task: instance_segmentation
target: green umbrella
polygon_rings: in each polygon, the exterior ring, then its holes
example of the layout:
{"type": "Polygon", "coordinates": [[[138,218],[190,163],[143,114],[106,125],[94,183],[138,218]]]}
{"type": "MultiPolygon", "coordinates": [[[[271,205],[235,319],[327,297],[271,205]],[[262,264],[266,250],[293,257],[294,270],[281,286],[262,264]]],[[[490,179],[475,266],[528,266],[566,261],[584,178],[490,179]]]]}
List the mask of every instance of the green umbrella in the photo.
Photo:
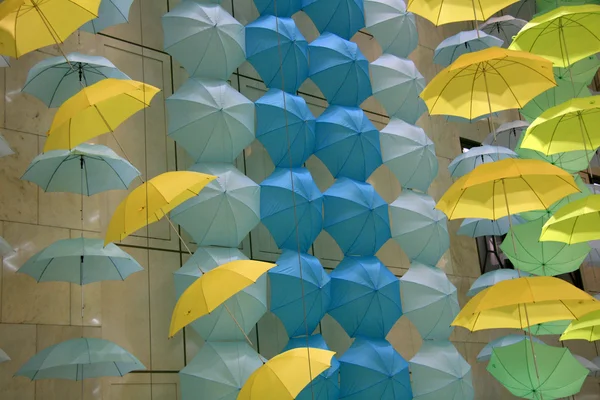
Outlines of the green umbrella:
{"type": "MultiPolygon", "coordinates": [[[[563,333],[570,324],[572,322],[569,320],[562,320],[549,322],[533,325],[531,327],[531,335],[559,335],[563,333]]],[[[527,332],[529,328],[526,328],[525,331],[527,332]]]]}
{"type": "Polygon", "coordinates": [[[546,155],[541,152],[520,147],[524,136],[521,136],[516,146],[515,151],[519,157],[529,159],[536,159],[544,161],[563,169],[570,173],[575,173],[587,169],[588,165],[588,160],[592,160],[595,154],[595,150],[588,151],[586,157],[586,152],[582,150],[578,151],[571,151],[549,155],[546,155]]]}
{"type": "Polygon", "coordinates": [[[494,348],[487,370],[515,396],[528,399],[545,400],[568,397],[579,392],[589,372],[586,368],[581,365],[577,359],[573,357],[567,348],[554,347],[534,342],[533,349],[530,341],[521,341],[510,346],[494,348]]]}

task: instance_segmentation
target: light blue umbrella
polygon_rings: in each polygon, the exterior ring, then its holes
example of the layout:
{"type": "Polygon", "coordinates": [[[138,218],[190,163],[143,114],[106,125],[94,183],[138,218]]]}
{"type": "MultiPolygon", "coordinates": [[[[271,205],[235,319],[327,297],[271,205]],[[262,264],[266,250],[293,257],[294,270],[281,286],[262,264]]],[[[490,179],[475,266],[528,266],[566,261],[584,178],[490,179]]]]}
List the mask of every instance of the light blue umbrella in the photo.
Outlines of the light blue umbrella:
{"type": "Polygon", "coordinates": [[[460,32],[443,40],[435,49],[433,62],[446,67],[453,63],[461,55],[486,49],[492,47],[501,47],[504,41],[494,36],[489,35],[483,31],[472,30],[460,32]]]}
{"type": "Polygon", "coordinates": [[[384,201],[370,184],[351,180],[346,178],[340,178],[323,194],[324,202],[324,229],[331,235],[345,255],[374,255],[387,241],[390,237],[390,229],[388,211],[388,204],[384,201]]]}
{"type": "Polygon", "coordinates": [[[371,81],[373,94],[385,109],[389,116],[399,118],[410,124],[415,124],[421,115],[425,112],[426,108],[425,104],[419,95],[425,86],[425,80],[412,61],[406,59],[402,59],[390,54],[384,54],[370,64],[371,81]]]}
{"type": "Polygon", "coordinates": [[[134,179],[142,174],[130,163],[116,154],[112,149],[102,145],[93,145],[84,143],[70,150],[53,150],[39,155],[34,158],[23,175],[21,179],[35,183],[47,192],[66,192],[82,194],[89,196],[108,190],[126,190],[134,179]]]}
{"type": "Polygon", "coordinates": [[[280,17],[290,17],[297,12],[301,10],[302,6],[302,0],[254,0],[254,3],[260,15],[276,15],[280,17]]]}
{"type": "Polygon", "coordinates": [[[369,257],[345,257],[331,273],[331,305],[328,313],[339,323],[349,336],[354,337],[361,335],[376,338],[384,338],[402,315],[400,295],[400,283],[397,277],[375,256],[369,257]]]}
{"type": "Polygon", "coordinates": [[[6,362],[11,360],[9,356],[1,349],[0,350],[0,363],[6,362]]]}
{"type": "Polygon", "coordinates": [[[501,146],[508,148],[514,151],[523,131],[529,126],[528,122],[520,120],[517,120],[508,122],[501,125],[493,132],[488,135],[482,144],[486,145],[501,146]]]}
{"type": "Polygon", "coordinates": [[[482,164],[493,162],[509,158],[518,158],[517,154],[513,151],[505,147],[497,146],[481,145],[483,146],[474,147],[456,157],[448,166],[451,176],[456,178],[461,177],[472,171],[478,166],[482,164]]]}
{"type": "Polygon", "coordinates": [[[429,265],[436,265],[442,256],[449,248],[450,242],[447,227],[447,218],[445,214],[435,208],[435,202],[430,196],[410,190],[403,190],[399,197],[390,205],[390,212],[392,224],[391,236],[401,247],[411,261],[417,261],[429,265]]]}
{"type": "Polygon", "coordinates": [[[382,164],[379,136],[379,132],[360,108],[335,106],[329,106],[316,120],[316,137],[315,154],[326,166],[335,178],[344,177],[364,181],[382,164]]]}
{"type": "Polygon", "coordinates": [[[277,266],[268,272],[270,287],[270,311],[276,315],[282,322],[287,332],[290,337],[309,335],[315,330],[329,308],[330,302],[330,279],[317,258],[308,254],[284,249],[282,254],[276,262],[277,266]]]}
{"type": "Polygon", "coordinates": [[[380,133],[380,140],[383,162],[394,174],[403,188],[408,188],[426,192],[438,172],[438,163],[435,151],[435,145],[427,136],[421,128],[407,123],[397,118],[392,118],[389,123],[380,133]]]}
{"type": "Polygon", "coordinates": [[[77,238],[59,240],[34,255],[19,268],[18,272],[27,274],[40,282],[49,282],[54,281],[69,282],[82,285],[100,281],[113,280],[125,280],[129,275],[144,270],[134,258],[114,244],[110,243],[105,247],[102,239],[77,238]]]}
{"type": "MultiPolygon", "coordinates": [[[[206,341],[218,341],[245,340],[244,335],[240,332],[240,326],[248,335],[267,310],[267,277],[261,276],[254,285],[249,286],[230,298],[210,313],[194,321],[189,325],[206,341]],[[225,307],[225,305],[239,323],[239,328],[225,307]]],[[[188,261],[178,270],[174,274],[174,281],[177,298],[193,283],[201,276],[203,272],[207,272],[221,265],[234,261],[248,259],[237,248],[215,247],[200,247],[188,261]]]]}
{"type": "Polygon", "coordinates": [[[314,152],[315,140],[315,118],[302,97],[290,94],[277,89],[270,89],[267,93],[255,102],[257,123],[256,130],[256,137],[262,143],[276,167],[301,167],[314,152]]]}
{"type": "Polygon", "coordinates": [[[6,140],[1,134],[0,137],[0,158],[14,154],[14,152],[7,141],[6,140]]]}
{"type": "Polygon", "coordinates": [[[145,366],[133,355],[116,344],[107,340],[92,338],[78,338],[65,341],[46,348],[32,357],[16,372],[14,376],[23,376],[32,380],[49,379],[64,379],[77,381],[90,378],[107,377],[113,376],[121,377],[132,371],[145,370],[145,366]]]}
{"type": "Polygon", "coordinates": [[[234,18],[218,4],[199,4],[193,1],[183,1],[162,17],[162,24],[164,35],[164,49],[168,53],[183,66],[190,76],[227,80],[231,75],[245,60],[245,33],[244,26],[234,18]]]}
{"type": "Polygon", "coordinates": [[[278,247],[304,252],[308,250],[323,228],[323,197],[307,168],[295,168],[291,169],[277,168],[273,173],[261,183],[261,201],[260,206],[262,223],[268,228],[278,247]]]}
{"type": "Polygon", "coordinates": [[[65,101],[80,91],[84,86],[90,86],[99,81],[107,78],[122,79],[131,79],[115,67],[113,63],[104,57],[86,55],[74,52],[67,55],[65,60],[64,56],[53,57],[45,59],[39,62],[30,69],[22,91],[34,96],[51,108],[58,107],[65,101]]]}
{"type": "Polygon", "coordinates": [[[14,248],[7,242],[4,238],[0,237],[0,258],[11,254],[15,252],[14,248]]]}
{"type": "MultiPolygon", "coordinates": [[[[477,357],[477,361],[480,362],[489,361],[491,357],[494,348],[498,348],[508,346],[525,340],[529,341],[529,336],[526,334],[510,334],[496,339],[490,342],[478,353],[477,357]]],[[[544,342],[537,338],[532,336],[533,342],[540,344],[544,344],[544,342]]]]}
{"type": "Polygon", "coordinates": [[[417,354],[409,362],[411,373],[412,388],[415,400],[474,400],[474,390],[472,384],[471,367],[449,341],[424,341],[417,354]]]}
{"type": "Polygon", "coordinates": [[[357,400],[369,399],[386,400],[411,400],[413,396],[410,381],[409,364],[397,353],[390,343],[383,339],[370,339],[359,337],[354,341],[352,345],[340,358],[340,399],[357,400]]]}
{"type": "Polygon", "coordinates": [[[497,220],[492,220],[481,218],[468,218],[463,220],[457,233],[459,235],[463,235],[471,237],[492,236],[501,236],[505,234],[509,231],[509,222],[508,217],[504,217],[497,220]]]}
{"type": "Polygon", "coordinates": [[[357,44],[343,39],[329,32],[325,32],[308,45],[310,62],[309,67],[309,77],[319,88],[329,103],[344,106],[357,107],[372,94],[369,73],[369,63],[360,50],[357,44]]]}
{"type": "Polygon", "coordinates": [[[348,40],[365,25],[363,0],[303,0],[303,10],[312,20],[319,32],[330,32],[343,38],[348,40]]]}
{"type": "Polygon", "coordinates": [[[513,37],[517,35],[520,30],[528,23],[525,20],[516,18],[510,15],[504,15],[502,16],[489,18],[485,23],[479,26],[480,29],[487,34],[495,36],[503,41],[502,47],[507,48],[511,43],[513,37]]]}
{"type": "Polygon", "coordinates": [[[263,358],[244,341],[237,342],[205,342],[193,360],[179,372],[180,383],[182,399],[187,400],[199,398],[214,400],[236,400],[239,392],[250,375],[257,369],[263,365],[263,358]]]}
{"type": "Polygon", "coordinates": [[[216,176],[218,178],[211,182],[197,195],[175,208],[170,214],[173,221],[182,226],[184,230],[190,234],[195,242],[200,246],[214,245],[228,247],[237,247],[246,236],[260,221],[260,187],[253,181],[230,164],[220,163],[204,163],[194,165],[188,170],[216,176]]]}
{"type": "Polygon", "coordinates": [[[391,54],[399,57],[406,58],[418,46],[418,36],[415,18],[413,14],[406,11],[406,6],[404,0],[364,0],[365,23],[366,28],[375,38],[381,47],[383,52],[391,54]]]}
{"type": "Polygon", "coordinates": [[[308,76],[308,43],[291,18],[277,18],[273,16],[264,16],[246,25],[246,51],[247,59],[258,73],[268,88],[278,88],[290,93],[295,93],[308,76]]]}
{"type": "Polygon", "coordinates": [[[233,162],[240,153],[254,140],[255,124],[255,104],[230,86],[227,82],[212,80],[203,80],[190,78],[171,96],[165,100],[168,116],[168,134],[198,162],[233,162]]]}
{"type": "Polygon", "coordinates": [[[129,13],[133,0],[102,0],[98,12],[98,17],[84,24],[80,29],[95,34],[111,26],[119,24],[128,23],[129,19],[129,13]]]}
{"type": "Polygon", "coordinates": [[[408,270],[400,279],[402,306],[403,313],[413,324],[424,340],[448,340],[453,330],[451,323],[458,314],[460,307],[458,300],[456,287],[452,284],[443,271],[435,267],[413,262],[408,270]]]}
{"type": "Polygon", "coordinates": [[[474,281],[466,295],[471,297],[488,288],[494,285],[499,282],[507,280],[515,279],[520,277],[531,276],[528,272],[521,271],[519,276],[519,271],[512,269],[497,269],[483,274],[474,281]]]}

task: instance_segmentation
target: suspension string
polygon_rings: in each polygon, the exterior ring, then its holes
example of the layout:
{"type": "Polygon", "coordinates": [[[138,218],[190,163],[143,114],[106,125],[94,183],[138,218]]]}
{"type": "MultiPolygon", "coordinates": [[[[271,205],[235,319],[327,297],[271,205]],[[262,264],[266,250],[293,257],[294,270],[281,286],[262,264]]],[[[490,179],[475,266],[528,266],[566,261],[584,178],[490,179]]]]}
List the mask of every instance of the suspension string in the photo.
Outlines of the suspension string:
{"type": "MultiPolygon", "coordinates": [[[[81,307],[81,338],[83,338],[84,328],[84,292],[83,269],[85,246],[83,237],[84,223],[84,194],[83,192],[84,188],[85,166],[85,161],[83,155],[80,155],[80,174],[81,178],[80,199],[80,215],[81,231],[80,235],[82,247],[82,254],[80,257],[80,279],[79,283],[80,285],[81,307]]],[[[81,389],[81,399],[84,400],[84,387],[83,368],[82,366],[81,389]]]]}
{"type": "MultiPolygon", "coordinates": [[[[473,12],[474,20],[477,36],[477,38],[480,38],[478,22],[476,9],[475,0],[472,0],[473,12]]],[[[483,17],[483,9],[481,9],[482,15],[482,19],[483,17]]]]}

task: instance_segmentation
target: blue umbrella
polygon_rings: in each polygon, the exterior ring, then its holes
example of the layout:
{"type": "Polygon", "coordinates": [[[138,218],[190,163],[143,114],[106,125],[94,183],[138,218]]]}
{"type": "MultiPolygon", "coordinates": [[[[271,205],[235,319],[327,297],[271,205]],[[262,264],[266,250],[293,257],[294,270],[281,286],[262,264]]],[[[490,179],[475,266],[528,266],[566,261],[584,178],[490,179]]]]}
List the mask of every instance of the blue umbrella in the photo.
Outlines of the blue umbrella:
{"type": "Polygon", "coordinates": [[[487,272],[483,274],[474,281],[466,295],[471,297],[501,281],[519,278],[520,277],[528,276],[532,275],[524,271],[520,271],[520,276],[519,271],[512,269],[498,269],[493,271],[487,272]]]}
{"type": "Polygon", "coordinates": [[[489,35],[482,31],[473,30],[469,31],[464,31],[449,37],[442,41],[435,49],[433,62],[446,67],[453,63],[457,58],[464,54],[486,49],[492,47],[501,47],[504,41],[494,36],[489,35]]]}
{"type": "Polygon", "coordinates": [[[319,32],[330,32],[348,40],[357,32],[365,26],[363,0],[303,0],[303,10],[312,20],[319,32]]]}
{"type": "Polygon", "coordinates": [[[0,158],[14,154],[14,152],[7,141],[6,140],[1,134],[0,137],[0,158]]]}
{"type": "MultiPolygon", "coordinates": [[[[11,360],[9,356],[1,349],[0,350],[0,363],[6,362],[11,360]]],[[[336,361],[337,363],[337,360],[336,361]]],[[[339,363],[338,364],[339,366],[339,363]]]]}
{"type": "Polygon", "coordinates": [[[315,118],[310,111],[305,101],[302,97],[290,94],[277,89],[270,89],[267,93],[255,102],[256,110],[256,137],[262,143],[276,167],[300,167],[314,153],[315,139],[315,118]]]}
{"type": "Polygon", "coordinates": [[[277,18],[273,16],[264,16],[246,25],[246,51],[247,59],[256,70],[268,88],[278,88],[290,93],[295,93],[308,76],[308,43],[291,18],[277,18]]]}
{"type": "Polygon", "coordinates": [[[297,168],[289,169],[277,168],[273,173],[261,183],[261,201],[260,206],[262,223],[269,229],[278,247],[306,252],[310,247],[321,231],[323,226],[322,208],[323,204],[323,197],[313,180],[309,171],[304,168],[297,168]]]}
{"type": "Polygon", "coordinates": [[[474,147],[456,157],[448,166],[451,176],[456,178],[461,177],[472,171],[478,166],[482,164],[498,161],[509,158],[518,158],[517,154],[513,151],[507,148],[499,146],[482,145],[483,146],[474,147]]]}
{"type": "Polygon", "coordinates": [[[330,306],[330,279],[318,259],[310,255],[289,250],[283,250],[282,254],[276,262],[277,266],[268,272],[270,284],[270,309],[282,322],[289,336],[294,337],[304,335],[310,335],[316,328],[330,306]]]}
{"type": "Polygon", "coordinates": [[[343,39],[331,33],[326,32],[309,44],[309,57],[311,61],[309,67],[309,77],[320,89],[329,104],[357,107],[372,94],[369,73],[369,62],[362,54],[357,44],[343,39]]]}
{"type": "Polygon", "coordinates": [[[95,34],[111,26],[119,24],[128,23],[129,19],[129,13],[133,0],[102,0],[98,12],[98,17],[84,24],[80,29],[95,34]]]}
{"type": "Polygon", "coordinates": [[[302,6],[302,0],[254,0],[254,3],[260,15],[275,15],[279,17],[290,17],[297,12],[301,10],[302,6]]]}
{"type": "Polygon", "coordinates": [[[345,257],[331,273],[331,305],[328,313],[339,323],[349,336],[354,337],[359,335],[377,338],[384,338],[402,315],[400,295],[400,283],[397,277],[375,256],[369,257],[345,257]]]}
{"type": "Polygon", "coordinates": [[[382,49],[383,53],[388,53],[399,57],[406,58],[418,46],[418,36],[415,18],[414,14],[410,13],[406,11],[406,3],[402,0],[364,0],[365,20],[365,24],[367,29],[376,39],[382,49]]]}
{"type": "Polygon", "coordinates": [[[335,106],[330,106],[317,118],[315,155],[325,164],[334,177],[344,177],[364,181],[382,164],[379,133],[375,127],[360,108],[335,106]]]}
{"type": "MultiPolygon", "coordinates": [[[[477,362],[489,361],[491,357],[494,348],[499,348],[512,345],[513,344],[518,343],[524,340],[529,340],[529,336],[526,334],[510,334],[496,339],[490,342],[478,353],[477,358],[477,362]]],[[[540,344],[544,344],[544,342],[532,335],[531,339],[536,343],[540,344]]]]}
{"type": "Polygon", "coordinates": [[[381,400],[409,400],[413,398],[408,364],[394,349],[391,344],[383,339],[370,339],[359,337],[354,342],[350,348],[340,358],[340,398],[352,400],[374,399],[381,400]]]}
{"type": "Polygon", "coordinates": [[[324,202],[324,229],[331,235],[345,255],[374,255],[387,241],[390,237],[390,228],[388,212],[388,204],[384,201],[370,184],[351,180],[346,178],[340,178],[323,194],[324,202]]]}

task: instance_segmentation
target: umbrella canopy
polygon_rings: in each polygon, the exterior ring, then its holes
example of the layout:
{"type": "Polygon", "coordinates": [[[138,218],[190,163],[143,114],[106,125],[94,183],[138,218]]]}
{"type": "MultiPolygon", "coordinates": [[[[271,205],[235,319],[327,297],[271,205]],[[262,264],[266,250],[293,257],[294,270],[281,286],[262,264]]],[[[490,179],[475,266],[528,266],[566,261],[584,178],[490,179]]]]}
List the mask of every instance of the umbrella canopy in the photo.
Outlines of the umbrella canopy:
{"type": "Polygon", "coordinates": [[[407,272],[400,278],[401,286],[402,309],[403,313],[413,324],[424,340],[448,340],[453,330],[450,324],[460,310],[456,288],[448,279],[445,273],[438,268],[422,264],[414,261],[407,272]]]}
{"type": "Polygon", "coordinates": [[[437,64],[447,67],[455,61],[461,55],[493,47],[502,47],[504,41],[494,36],[489,35],[482,31],[472,30],[470,31],[463,31],[458,33],[443,40],[435,49],[433,61],[437,64]]]}
{"type": "Polygon", "coordinates": [[[134,356],[116,344],[107,340],[92,338],[78,338],[65,341],[46,348],[32,357],[16,372],[14,376],[23,376],[32,380],[49,379],[65,379],[78,381],[83,379],[114,376],[121,377],[133,371],[146,369],[144,365],[134,356]]]}
{"type": "Polygon", "coordinates": [[[400,400],[409,400],[413,398],[410,382],[409,368],[408,364],[396,351],[389,342],[383,339],[370,339],[358,337],[347,351],[340,358],[340,398],[352,400],[365,399],[400,400]]]}
{"type": "Polygon", "coordinates": [[[14,248],[7,242],[4,238],[0,237],[0,258],[11,254],[15,252],[14,248]]]}
{"type": "Polygon", "coordinates": [[[316,135],[315,154],[328,168],[334,178],[344,177],[364,181],[382,164],[379,132],[360,108],[335,106],[330,106],[316,119],[316,135]]]}
{"type": "Polygon", "coordinates": [[[88,22],[81,27],[82,30],[95,34],[111,26],[119,24],[128,23],[129,21],[129,13],[133,0],[102,0],[98,12],[98,17],[88,22]]]}
{"type": "Polygon", "coordinates": [[[474,170],[478,166],[482,164],[489,163],[509,158],[518,158],[517,154],[513,151],[507,148],[499,146],[481,145],[483,146],[474,147],[456,157],[448,166],[451,176],[456,178],[461,177],[474,170]]]}
{"type": "Polygon", "coordinates": [[[234,18],[218,4],[202,4],[192,1],[186,1],[180,3],[162,17],[162,24],[164,35],[164,50],[183,66],[190,76],[227,80],[231,75],[245,60],[245,33],[244,26],[234,18]]]}
{"type": "Polygon", "coordinates": [[[303,0],[302,9],[311,19],[319,32],[330,32],[349,41],[355,33],[365,26],[364,5],[362,0],[303,0]]]}
{"type": "Polygon", "coordinates": [[[540,241],[556,241],[569,244],[582,244],[589,247],[585,242],[596,240],[600,239],[599,220],[598,216],[600,209],[600,194],[593,194],[571,202],[558,209],[554,215],[547,221],[541,230],[540,241]]]}
{"type": "Polygon", "coordinates": [[[142,174],[131,163],[117,155],[112,149],[102,145],[92,145],[83,143],[71,150],[53,150],[36,156],[32,161],[21,179],[35,183],[47,192],[66,192],[82,194],[89,196],[108,190],[126,190],[133,180],[142,174]]]}
{"type": "MultiPolygon", "coordinates": [[[[75,52],[62,56],[47,58],[37,63],[30,69],[22,91],[38,98],[50,108],[59,107],[68,99],[76,94],[84,87],[90,86],[101,80],[108,78],[119,79],[131,79],[115,67],[113,63],[104,57],[87,55],[75,52]]],[[[101,4],[111,4],[110,0],[104,0],[101,4]]]]}
{"type": "Polygon", "coordinates": [[[270,283],[270,309],[282,322],[287,332],[290,337],[309,335],[315,330],[329,308],[331,296],[330,279],[317,258],[308,254],[288,250],[284,250],[276,262],[277,266],[269,271],[268,275],[270,283]]]}
{"type": "Polygon", "coordinates": [[[357,44],[343,39],[329,32],[325,32],[308,45],[310,62],[309,67],[309,77],[320,89],[329,104],[353,107],[357,107],[372,94],[369,73],[369,63],[360,50],[357,44]]]}
{"type": "Polygon", "coordinates": [[[521,272],[519,275],[519,272],[513,269],[498,269],[493,271],[487,272],[483,274],[478,278],[474,281],[466,295],[471,297],[492,286],[499,282],[515,279],[522,277],[530,276],[530,274],[526,272],[521,272]]]}
{"type": "Polygon", "coordinates": [[[436,156],[434,143],[428,138],[423,129],[405,122],[397,118],[392,118],[388,124],[380,133],[380,142],[383,162],[389,168],[399,181],[402,187],[426,192],[438,172],[438,161],[436,156]]]}
{"type": "Polygon", "coordinates": [[[600,373],[600,366],[599,366],[593,362],[581,356],[573,354],[573,358],[574,356],[580,363],[583,366],[589,371],[588,376],[591,376],[598,377],[600,373]]]}
{"type": "Polygon", "coordinates": [[[390,54],[384,54],[371,63],[369,68],[371,76],[371,81],[373,94],[385,109],[389,116],[399,118],[410,124],[415,124],[419,117],[424,113],[426,109],[425,105],[419,96],[425,86],[425,80],[414,64],[411,60],[403,59],[390,54]]]}
{"type": "Polygon", "coordinates": [[[246,53],[247,59],[256,70],[268,88],[277,88],[289,93],[295,93],[308,76],[308,43],[291,18],[279,18],[272,16],[264,16],[246,25],[246,53]]]}
{"type": "Polygon", "coordinates": [[[397,277],[375,257],[345,257],[331,273],[331,303],[329,313],[342,327],[350,337],[365,336],[376,338],[384,338],[402,314],[400,295],[400,283],[397,277]]]}
{"type": "Polygon", "coordinates": [[[562,320],[557,321],[552,321],[540,324],[536,324],[524,329],[525,332],[531,331],[531,335],[561,335],[569,325],[572,322],[569,320],[562,320]]]}
{"type": "Polygon", "coordinates": [[[245,342],[205,342],[194,359],[179,372],[180,384],[182,398],[189,399],[196,397],[201,393],[203,397],[210,399],[229,400],[236,400],[238,393],[251,374],[263,365],[262,357],[257,353],[245,342]]]}
{"type": "Polygon", "coordinates": [[[323,196],[316,185],[309,171],[304,168],[292,168],[294,169],[277,168],[273,173],[261,183],[261,201],[260,206],[262,223],[268,228],[278,247],[306,252],[316,239],[323,227],[323,196]]]}
{"type": "Polygon", "coordinates": [[[520,158],[533,159],[538,159],[559,167],[570,173],[575,173],[587,169],[589,161],[595,156],[595,151],[593,150],[587,152],[583,151],[571,151],[546,155],[543,153],[538,151],[525,148],[522,147],[523,136],[522,135],[515,149],[515,151],[520,158]]]}
{"type": "Polygon", "coordinates": [[[9,356],[1,349],[0,350],[0,363],[6,362],[11,360],[9,356]]]}
{"type": "Polygon", "coordinates": [[[390,210],[392,225],[392,237],[400,246],[411,261],[416,261],[435,266],[444,253],[448,250],[450,243],[447,226],[447,217],[440,211],[435,209],[435,201],[428,195],[408,190],[403,190],[399,197],[390,205],[390,210]]]}
{"type": "Polygon", "coordinates": [[[345,255],[374,255],[387,241],[390,237],[390,228],[388,210],[388,204],[384,201],[370,184],[351,180],[346,178],[340,178],[323,194],[324,210],[324,217],[323,228],[331,235],[345,255]]]}
{"type": "Polygon", "coordinates": [[[287,93],[277,89],[270,89],[267,93],[255,102],[257,123],[256,128],[256,137],[262,143],[276,167],[301,167],[314,152],[316,123],[315,118],[308,107],[306,102],[302,97],[287,93]]]}
{"type": "Polygon", "coordinates": [[[0,137],[0,158],[14,154],[14,152],[7,141],[6,140],[1,134],[0,137]]]}
{"type": "Polygon", "coordinates": [[[267,0],[254,0],[254,3],[260,15],[276,15],[280,17],[290,17],[294,14],[302,9],[302,0],[287,0],[283,1],[267,0]]]}
{"type": "Polygon", "coordinates": [[[528,23],[525,20],[516,18],[510,15],[502,15],[504,16],[490,18],[483,24],[478,27],[487,34],[495,36],[503,41],[502,47],[508,47],[512,41],[513,37],[528,23]]]}
{"type": "Polygon", "coordinates": [[[125,280],[129,275],[144,270],[134,258],[110,242],[105,248],[101,239],[91,239],[81,238],[59,240],[34,255],[19,268],[18,272],[27,274],[39,282],[61,281],[84,285],[95,282],[110,280],[125,280]]]}
{"type": "Polygon", "coordinates": [[[520,138],[522,133],[530,124],[526,121],[518,120],[506,123],[501,125],[493,132],[488,135],[482,144],[487,145],[500,146],[508,148],[514,151],[520,138]]]}
{"type": "Polygon", "coordinates": [[[575,84],[576,88],[582,86],[587,86],[592,83],[597,72],[600,67],[600,59],[595,53],[578,61],[564,68],[556,67],[554,69],[557,82],[562,81],[567,81],[570,85],[575,84]]]}
{"type": "Polygon", "coordinates": [[[508,217],[504,217],[497,220],[492,220],[480,218],[466,218],[461,224],[457,234],[471,237],[492,236],[501,236],[505,234],[509,231],[509,222],[508,217]]]}
{"type": "Polygon", "coordinates": [[[600,339],[600,311],[593,311],[576,320],[574,320],[570,323],[562,334],[559,340],[586,340],[592,342],[600,339]]]}
{"type": "Polygon", "coordinates": [[[260,187],[253,181],[230,164],[220,163],[194,164],[189,170],[209,175],[213,175],[218,178],[211,182],[196,196],[191,198],[171,211],[171,217],[174,222],[182,226],[184,230],[190,234],[198,246],[214,245],[228,247],[237,247],[246,236],[260,221],[260,187]]]}
{"type": "Polygon", "coordinates": [[[406,11],[406,6],[404,0],[364,0],[365,25],[367,29],[375,38],[381,47],[383,52],[394,55],[398,57],[405,58],[416,49],[418,42],[418,36],[415,18],[413,14],[406,11]]]}
{"type": "Polygon", "coordinates": [[[479,20],[486,20],[504,8],[518,1],[519,0],[481,0],[474,4],[471,0],[407,0],[408,10],[427,19],[437,26],[453,22],[479,20]]]}
{"type": "MultiPolygon", "coordinates": [[[[509,346],[522,341],[528,341],[530,340],[529,336],[522,334],[510,334],[496,339],[490,342],[481,350],[477,356],[477,361],[482,362],[489,361],[492,355],[493,349],[509,346]]],[[[537,344],[544,344],[544,342],[539,339],[535,337],[530,338],[537,344]]]]}

